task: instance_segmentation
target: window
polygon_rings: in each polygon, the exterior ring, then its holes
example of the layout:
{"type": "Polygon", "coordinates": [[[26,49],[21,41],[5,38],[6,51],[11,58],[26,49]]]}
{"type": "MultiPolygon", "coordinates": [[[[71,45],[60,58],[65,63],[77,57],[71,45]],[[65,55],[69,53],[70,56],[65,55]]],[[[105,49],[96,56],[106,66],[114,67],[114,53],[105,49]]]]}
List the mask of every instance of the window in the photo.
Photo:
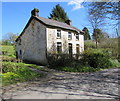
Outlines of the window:
{"type": "Polygon", "coordinates": [[[22,55],[22,51],[20,49],[20,55],[22,55]]]}
{"type": "Polygon", "coordinates": [[[72,35],[71,32],[68,32],[68,39],[72,39],[72,35]]]}
{"type": "Polygon", "coordinates": [[[61,42],[57,42],[57,53],[62,53],[62,43],[61,42]]]}
{"type": "Polygon", "coordinates": [[[76,34],[76,40],[79,40],[79,34],[76,34]]]}
{"type": "Polygon", "coordinates": [[[76,44],[76,54],[79,54],[80,53],[79,44],[76,44]]]}
{"type": "Polygon", "coordinates": [[[72,44],[71,43],[67,44],[69,45],[69,54],[73,55],[72,54],[72,44]]]}
{"type": "Polygon", "coordinates": [[[57,30],[57,38],[61,38],[61,30],[57,30]]]}

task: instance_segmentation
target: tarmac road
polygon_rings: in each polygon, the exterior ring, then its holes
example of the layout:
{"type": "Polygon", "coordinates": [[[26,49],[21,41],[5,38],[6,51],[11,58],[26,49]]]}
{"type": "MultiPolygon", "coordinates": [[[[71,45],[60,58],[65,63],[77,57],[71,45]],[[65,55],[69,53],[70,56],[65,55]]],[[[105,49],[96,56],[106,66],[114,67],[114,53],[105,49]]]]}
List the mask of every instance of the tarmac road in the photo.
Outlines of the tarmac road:
{"type": "Polygon", "coordinates": [[[40,79],[42,78],[33,81],[22,83],[16,84],[18,85],[13,85],[4,89],[5,92],[4,93],[3,98],[8,99],[116,99],[120,98],[118,91],[118,89],[120,86],[118,80],[120,80],[119,76],[120,67],[118,67],[116,68],[108,69],[101,71],[93,73],[72,73],[58,72],[54,72],[46,78],[40,79]]]}

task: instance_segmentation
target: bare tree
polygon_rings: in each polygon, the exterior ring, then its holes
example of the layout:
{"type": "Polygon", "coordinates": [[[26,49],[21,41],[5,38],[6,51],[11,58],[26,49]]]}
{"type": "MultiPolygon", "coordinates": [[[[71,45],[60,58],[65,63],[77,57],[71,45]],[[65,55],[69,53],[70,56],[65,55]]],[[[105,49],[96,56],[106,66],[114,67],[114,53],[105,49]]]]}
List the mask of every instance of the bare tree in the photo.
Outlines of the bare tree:
{"type": "Polygon", "coordinates": [[[17,39],[18,35],[19,34],[15,34],[11,32],[9,32],[9,34],[8,32],[3,40],[4,41],[8,41],[9,44],[14,44],[16,39],[17,39]]]}

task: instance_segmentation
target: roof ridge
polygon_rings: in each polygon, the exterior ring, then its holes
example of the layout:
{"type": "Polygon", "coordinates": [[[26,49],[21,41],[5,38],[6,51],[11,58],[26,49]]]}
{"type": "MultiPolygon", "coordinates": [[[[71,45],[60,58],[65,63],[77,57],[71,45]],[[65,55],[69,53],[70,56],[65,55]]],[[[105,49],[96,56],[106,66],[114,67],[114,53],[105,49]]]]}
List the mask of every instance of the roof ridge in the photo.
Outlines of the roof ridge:
{"type": "Polygon", "coordinates": [[[72,27],[74,26],[68,24],[64,22],[61,22],[53,19],[45,18],[40,16],[38,17],[36,16],[34,17],[41,18],[53,21],[65,24],[72,27]]]}
{"type": "Polygon", "coordinates": [[[67,29],[78,32],[78,33],[82,32],[84,32],[79,29],[75,27],[64,22],[62,22],[55,20],[47,18],[41,17],[42,16],[37,17],[39,16],[33,16],[36,18],[44,23],[44,24],[53,26],[62,28],[67,29]]]}

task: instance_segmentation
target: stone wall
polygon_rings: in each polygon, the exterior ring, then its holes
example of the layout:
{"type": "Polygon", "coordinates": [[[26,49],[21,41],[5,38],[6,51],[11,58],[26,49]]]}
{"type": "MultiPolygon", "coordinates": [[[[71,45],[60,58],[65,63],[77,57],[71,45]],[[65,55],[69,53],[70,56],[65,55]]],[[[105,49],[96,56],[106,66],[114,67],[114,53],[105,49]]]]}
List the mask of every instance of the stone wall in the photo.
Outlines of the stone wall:
{"type": "Polygon", "coordinates": [[[41,64],[45,64],[47,63],[46,54],[46,33],[45,35],[46,31],[46,27],[42,24],[38,22],[39,21],[33,19],[29,25],[25,30],[24,34],[21,36],[16,45],[16,50],[18,53],[18,58],[22,59],[23,60],[35,63],[41,64]],[[19,44],[20,42],[21,39],[21,45],[19,44]],[[20,53],[21,50],[21,55],[20,53]]]}

